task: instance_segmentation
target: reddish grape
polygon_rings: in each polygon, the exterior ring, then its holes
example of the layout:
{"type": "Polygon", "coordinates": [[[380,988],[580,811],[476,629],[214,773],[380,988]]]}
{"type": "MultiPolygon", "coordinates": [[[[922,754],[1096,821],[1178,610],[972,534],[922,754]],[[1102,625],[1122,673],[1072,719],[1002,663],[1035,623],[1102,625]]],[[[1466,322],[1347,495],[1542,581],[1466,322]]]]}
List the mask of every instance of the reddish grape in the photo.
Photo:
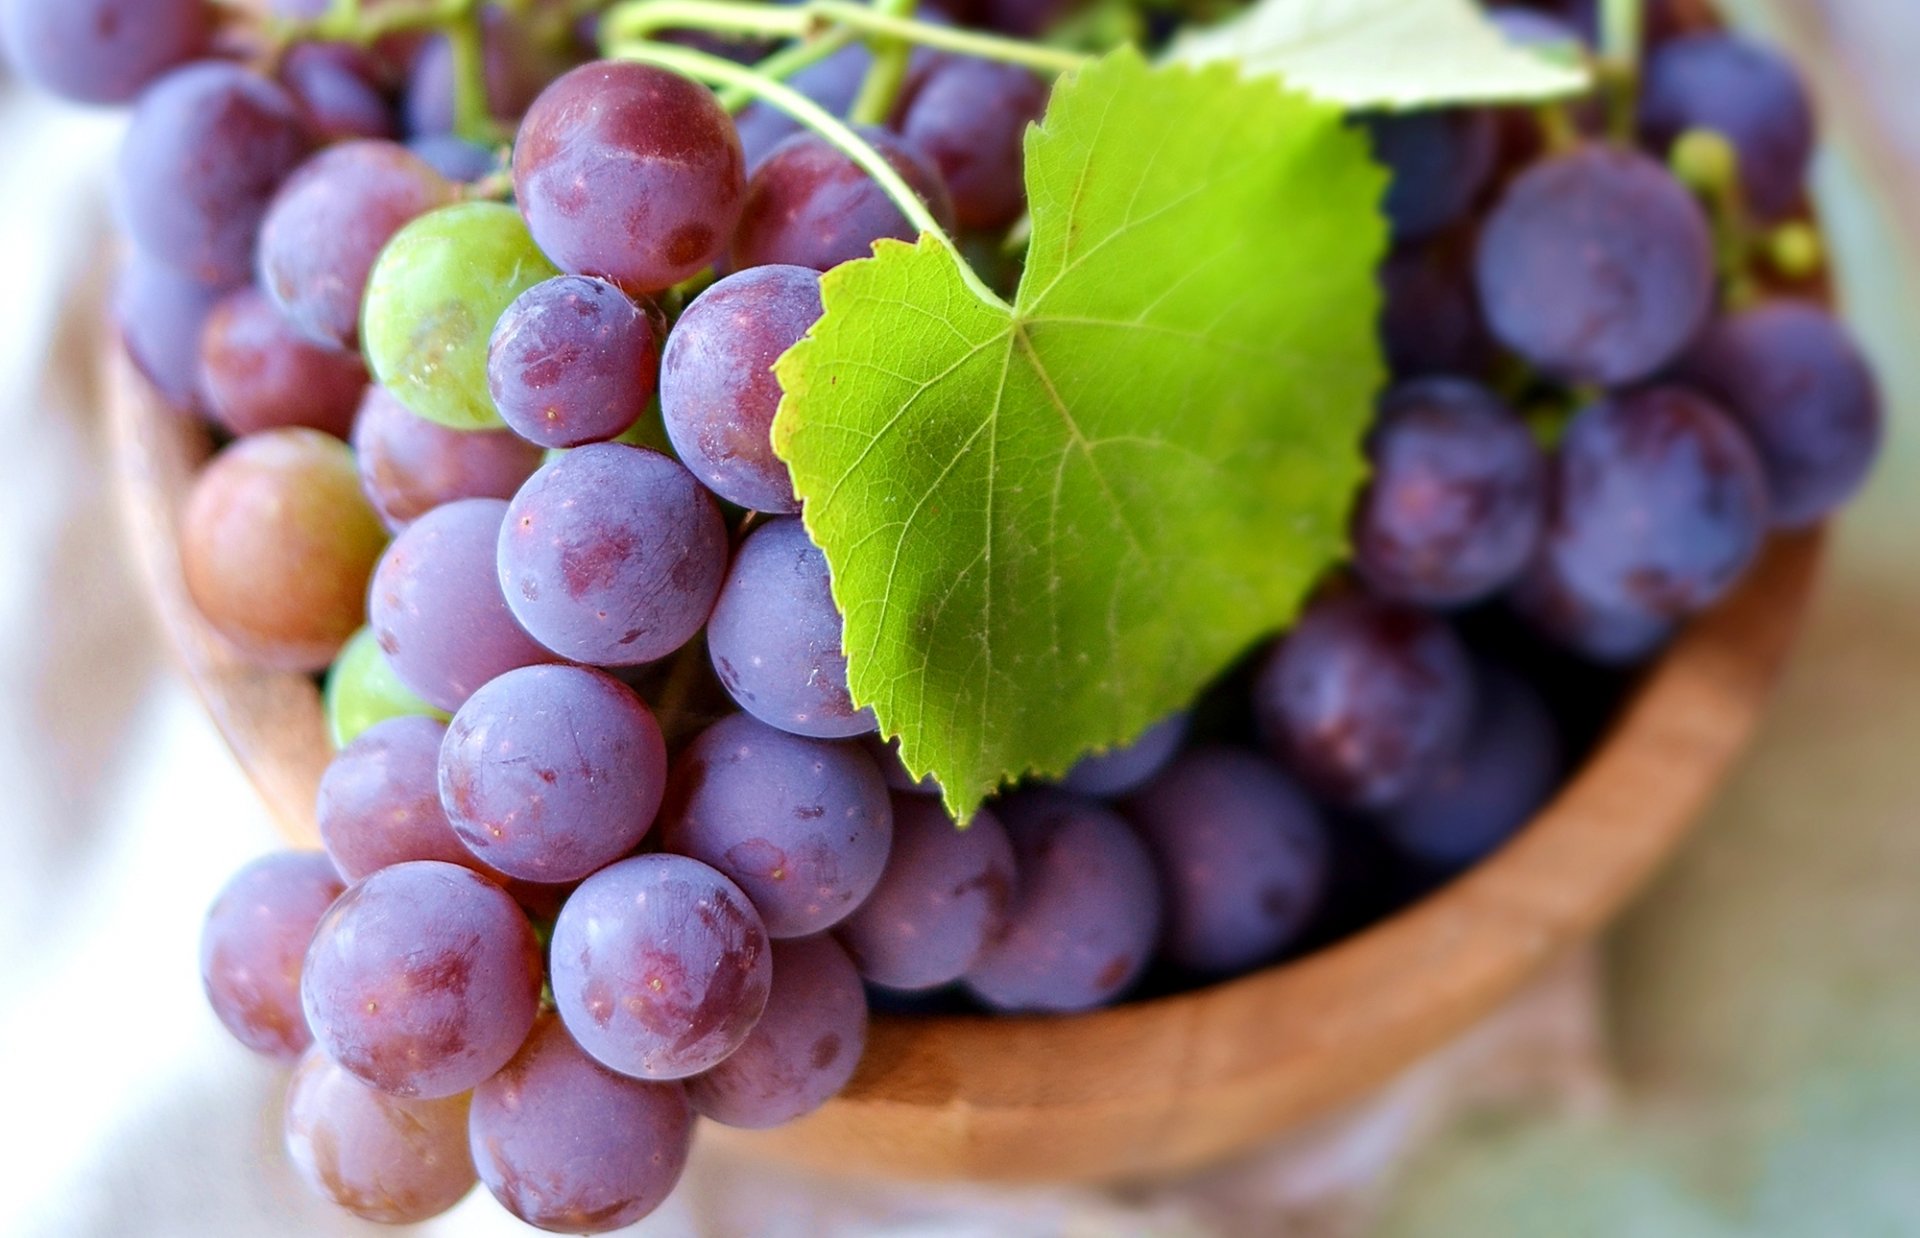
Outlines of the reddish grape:
{"type": "MultiPolygon", "coordinates": [[[[735,270],[774,264],[802,266],[824,271],[846,261],[869,257],[873,243],[885,237],[913,241],[918,232],[866,171],[823,138],[809,131],[787,138],[758,166],[747,188],[745,204],[732,242],[731,263],[735,270]]],[[[950,229],[954,221],[952,202],[936,168],[927,157],[900,136],[870,127],[860,132],[927,205],[940,225],[950,229]]]]}
{"type": "Polygon", "coordinates": [[[316,817],[321,839],[337,870],[349,881],[358,881],[382,869],[410,861],[431,860],[463,865],[504,881],[504,877],[480,864],[460,842],[441,805],[438,786],[439,753],[448,727],[436,719],[419,715],[388,719],[369,728],[335,756],[322,777],[317,798],[316,817]]]}
{"type": "Polygon", "coordinates": [[[301,1010],[300,979],[302,965],[317,924],[345,887],[324,854],[288,851],[267,855],[246,866],[228,882],[208,913],[200,944],[200,975],[209,1002],[227,1030],[249,1050],[292,1064],[313,1041],[301,1010]]]}
{"type": "Polygon", "coordinates": [[[200,343],[202,388],[209,413],[236,436],[285,427],[310,427],[343,439],[349,436],[368,378],[359,354],[316,343],[294,329],[266,295],[248,286],[226,296],[208,318],[200,343]]]}
{"type": "Polygon", "coordinates": [[[641,418],[655,394],[659,372],[660,343],[653,317],[611,283],[582,276],[562,276],[528,288],[508,308],[492,331],[488,365],[489,391],[503,421],[523,437],[546,448],[569,448],[619,438],[641,418]]]}
{"type": "Polygon", "coordinates": [[[951,195],[955,221],[963,228],[989,230],[1009,227],[1025,211],[1024,138],[1028,125],[1039,120],[1049,99],[1049,84],[1025,68],[968,57],[939,57],[918,80],[896,111],[898,131],[933,161],[951,195]]]}
{"type": "Polygon", "coordinates": [[[136,253],[122,272],[114,293],[113,314],[129,359],[167,404],[179,413],[203,412],[200,370],[200,342],[205,323],[223,295],[217,286],[204,284],[136,253]]]}
{"type": "Polygon", "coordinates": [[[370,55],[351,45],[302,43],[290,48],[279,67],[279,79],[300,104],[314,133],[328,142],[356,139],[395,139],[399,134],[393,110],[379,83],[379,67],[370,55]]]}
{"type": "Polygon", "coordinates": [[[415,415],[383,387],[369,386],[353,427],[353,443],[364,492],[388,528],[397,532],[433,508],[465,498],[510,499],[543,462],[542,450],[509,431],[457,431],[415,415]]]}

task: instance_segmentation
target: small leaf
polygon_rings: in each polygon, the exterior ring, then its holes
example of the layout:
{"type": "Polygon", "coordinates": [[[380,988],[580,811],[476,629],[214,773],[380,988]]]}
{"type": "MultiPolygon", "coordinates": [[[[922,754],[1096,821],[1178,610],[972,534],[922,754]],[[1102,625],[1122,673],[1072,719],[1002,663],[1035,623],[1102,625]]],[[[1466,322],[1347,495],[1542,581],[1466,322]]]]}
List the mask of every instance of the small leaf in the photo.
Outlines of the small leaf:
{"type": "Polygon", "coordinates": [[[831,564],[856,702],[872,706],[913,774],[935,773],[961,821],[998,785],[1027,773],[1058,775],[1085,751],[1124,742],[1179,707],[1252,642],[1288,623],[1318,576],[1343,552],[1349,507],[1363,472],[1360,440],[1384,372],[1374,329],[1380,299],[1373,278],[1388,237],[1378,206],[1386,179],[1336,109],[1240,77],[1230,66],[1151,68],[1128,50],[1089,65],[1057,87],[1043,127],[1028,131],[1027,176],[1034,229],[1027,270],[1012,307],[979,289],[941,238],[880,243],[876,257],[839,266],[822,281],[826,315],[777,365],[786,394],[774,426],[775,445],[791,465],[809,529],[831,564]]]}
{"type": "Polygon", "coordinates": [[[1472,0],[1261,0],[1249,10],[1223,23],[1181,35],[1170,48],[1171,59],[1191,63],[1237,61],[1249,75],[1278,74],[1290,87],[1351,109],[1408,109],[1464,104],[1544,101],[1583,93],[1592,87],[1588,68],[1539,54],[1510,42],[1472,0]]]}

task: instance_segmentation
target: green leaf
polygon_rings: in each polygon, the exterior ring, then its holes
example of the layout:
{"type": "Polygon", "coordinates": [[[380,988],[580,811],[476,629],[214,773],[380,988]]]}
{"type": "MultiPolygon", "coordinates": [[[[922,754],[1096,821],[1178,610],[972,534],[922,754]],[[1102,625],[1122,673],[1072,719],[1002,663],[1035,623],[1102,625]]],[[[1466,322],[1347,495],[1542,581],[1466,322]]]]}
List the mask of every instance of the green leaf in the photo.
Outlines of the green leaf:
{"type": "Polygon", "coordinates": [[[1170,48],[1170,58],[1189,63],[1236,61],[1251,75],[1277,74],[1292,88],[1351,109],[1408,109],[1472,103],[1512,103],[1550,100],[1589,91],[1593,78],[1587,66],[1540,54],[1510,42],[1472,0],[1261,0],[1248,11],[1215,26],[1182,34],[1170,48]]]}
{"type": "Polygon", "coordinates": [[[1378,206],[1386,180],[1337,110],[1241,77],[1230,67],[1152,69],[1128,50],[1095,62],[1058,86],[1043,127],[1028,131],[1027,175],[1034,230],[1027,272],[1012,307],[979,287],[942,238],[880,243],[876,257],[840,266],[823,279],[825,317],[777,365],[786,394],[774,426],[775,445],[791,466],[809,530],[831,563],[856,702],[872,706],[915,776],[935,773],[961,821],[998,785],[1027,773],[1058,775],[1086,751],[1126,741],[1180,706],[1252,642],[1290,622],[1315,579],[1343,553],[1349,506],[1363,473],[1360,441],[1384,372],[1374,329],[1380,299],[1373,278],[1388,237],[1378,206]]]}

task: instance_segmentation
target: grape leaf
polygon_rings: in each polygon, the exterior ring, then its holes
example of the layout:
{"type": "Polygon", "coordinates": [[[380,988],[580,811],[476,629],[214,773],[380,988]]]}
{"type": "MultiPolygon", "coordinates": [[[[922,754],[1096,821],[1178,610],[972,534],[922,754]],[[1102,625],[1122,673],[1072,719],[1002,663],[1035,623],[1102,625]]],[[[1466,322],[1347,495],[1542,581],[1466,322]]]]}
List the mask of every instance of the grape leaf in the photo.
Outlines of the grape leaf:
{"type": "Polygon", "coordinates": [[[1376,337],[1376,268],[1388,241],[1379,206],[1386,178],[1337,110],[1220,66],[1155,68],[1124,50],[1089,65],[1057,86],[1044,122],[1027,135],[1027,177],[1033,228],[1027,270],[1011,307],[973,281],[941,237],[879,244],[875,257],[842,265],[823,278],[824,318],[777,365],[785,395],[773,428],[776,447],[791,466],[809,530],[830,561],[856,702],[872,706],[916,777],[932,771],[960,821],[1000,784],[1024,774],[1059,775],[1083,752],[1124,742],[1181,706],[1250,643],[1290,622],[1315,579],[1343,553],[1350,502],[1363,474],[1360,440],[1384,372],[1376,337]]]}
{"type": "Polygon", "coordinates": [[[1457,104],[1540,101],[1583,93],[1593,85],[1588,68],[1543,55],[1510,42],[1472,0],[1261,0],[1249,10],[1220,24],[1182,34],[1169,49],[1171,59],[1192,63],[1234,60],[1250,75],[1277,74],[1292,88],[1347,107],[1404,109],[1457,104]]]}

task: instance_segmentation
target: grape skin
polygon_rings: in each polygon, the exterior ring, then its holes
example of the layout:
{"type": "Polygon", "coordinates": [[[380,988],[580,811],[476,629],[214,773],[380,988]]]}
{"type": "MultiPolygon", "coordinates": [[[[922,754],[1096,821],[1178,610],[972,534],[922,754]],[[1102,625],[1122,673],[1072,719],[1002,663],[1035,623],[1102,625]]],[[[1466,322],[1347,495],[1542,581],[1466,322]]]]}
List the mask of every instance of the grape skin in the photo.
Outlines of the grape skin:
{"type": "Polygon", "coordinates": [[[477,1179],[466,1139],[470,1098],[464,1095],[432,1100],[404,1099],[380,1093],[356,1079],[315,1048],[302,1059],[289,1084],[285,1108],[285,1142],[290,1162],[311,1190],[361,1219],[389,1225],[414,1224],[449,1210],[469,1192],[477,1179]]]}
{"type": "Polygon", "coordinates": [[[380,69],[371,56],[350,45],[303,43],[289,49],[279,68],[280,81],[300,104],[314,133],[324,142],[370,139],[391,140],[399,136],[395,114],[379,84],[380,69]]]}
{"type": "Polygon", "coordinates": [[[113,312],[128,358],[172,410],[193,415],[204,411],[200,369],[200,344],[205,323],[222,297],[221,288],[203,283],[136,253],[122,272],[115,290],[113,312]]]}
{"type": "Polygon", "coordinates": [[[509,500],[543,463],[541,448],[507,431],[457,431],[413,414],[388,391],[376,385],[368,388],[354,422],[352,443],[364,493],[388,529],[397,533],[431,509],[468,497],[509,500]]]}
{"type": "Polygon", "coordinates": [[[318,926],[301,975],[303,1006],[317,1045],[353,1077],[391,1096],[434,1099],[465,1093],[494,1074],[512,1058],[531,1031],[539,1003],[542,970],[538,943],[524,913],[501,888],[463,866],[420,860],[383,869],[353,886],[336,902],[318,926]]]}
{"type": "Polygon", "coordinates": [[[313,1041],[301,1009],[300,970],[316,925],[345,888],[327,857],[317,852],[287,852],[270,854],[248,864],[227,883],[207,914],[200,943],[200,974],[208,1001],[226,1029],[247,1049],[291,1065],[313,1041]]]}
{"type": "Polygon", "coordinates": [[[1806,89],[1792,62],[1775,50],[1734,34],[1718,32],[1689,35],[1671,40],[1653,52],[1644,69],[1639,119],[1642,141],[1662,154],[1684,133],[1697,129],[1718,132],[1734,146],[1745,202],[1762,221],[1777,221],[1790,215],[1802,202],[1816,138],[1816,123],[1806,89]]]}
{"type": "Polygon", "coordinates": [[[667,754],[659,727],[640,697],[608,675],[580,667],[539,666],[510,671],[482,687],[460,708],[447,732],[439,760],[438,784],[442,803],[460,841],[485,864],[521,879],[551,884],[579,881],[633,850],[650,829],[662,802],[667,778],[667,754]]]}
{"type": "Polygon", "coordinates": [[[655,1211],[677,1185],[690,1152],[694,1119],[684,1088],[676,1083],[644,1082],[609,1071],[580,1050],[557,1018],[545,1015],[512,1063],[475,1090],[468,1125],[469,1146],[481,1181],[507,1211],[528,1224],[554,1232],[594,1235],[628,1227],[655,1211]]]}
{"type": "Polygon", "coordinates": [[[4,43],[11,61],[34,85],[78,103],[114,104],[132,101],[160,74],[199,55],[210,41],[215,24],[213,6],[205,0],[9,0],[0,7],[0,21],[4,21],[4,43]]]}
{"type": "Polygon", "coordinates": [[[787,465],[773,451],[771,428],[782,394],[773,363],[805,335],[823,313],[818,273],[806,267],[768,264],[731,275],[704,291],[684,312],[667,340],[660,376],[661,411],[666,430],[680,461],[721,498],[753,511],[792,515],[800,510],[787,465]]]}
{"type": "Polygon", "coordinates": [[[1362,121],[1372,140],[1374,158],[1386,166],[1391,176],[1384,206],[1397,242],[1427,239],[1466,217],[1492,176],[1498,152],[1498,125],[1493,113],[1482,109],[1455,108],[1367,115],[1362,121]]]}
{"type": "MultiPolygon", "coordinates": [[[[865,44],[856,42],[796,72],[786,83],[836,117],[846,115],[873,65],[872,53],[865,44]]],[[[756,170],[772,150],[803,127],[780,108],[755,102],[740,112],[736,124],[748,172],[756,170]]]]}
{"type": "Polygon", "coordinates": [[[1663,167],[1642,154],[1595,144],[1535,165],[1512,182],[1482,228],[1476,263],[1477,287],[1489,326],[1502,343],[1551,376],[1572,382],[1619,386],[1647,378],[1676,357],[1704,325],[1716,289],[1713,240],[1701,206],[1663,167]]]}
{"type": "Polygon", "coordinates": [[[505,877],[479,864],[458,839],[440,803],[438,780],[440,753],[447,726],[435,717],[407,716],[383,720],[368,729],[335,755],[323,775],[317,796],[316,817],[321,839],[338,872],[349,882],[359,881],[384,868],[411,861],[432,860],[470,867],[499,882],[505,877]]]}
{"type": "Polygon", "coordinates": [[[421,716],[446,721],[451,717],[420,700],[395,675],[371,628],[362,626],[345,645],[328,672],[323,699],[332,744],[337,753],[374,726],[391,718],[421,716]]]}
{"type": "Polygon", "coordinates": [[[874,731],[878,724],[870,709],[854,709],[848,687],[842,620],[833,603],[827,562],[797,518],[780,518],[756,528],[739,549],[708,624],[709,653],[722,684],[741,707],[764,722],[791,733],[814,738],[846,738],[874,731]]]}
{"type": "Polygon", "coordinates": [[[683,1079],[713,1068],[741,1046],[766,1007],[771,980],[770,942],[758,913],[740,888],[712,868],[686,857],[656,854],[634,857],[605,868],[583,883],[562,909],[551,939],[552,990],[561,1018],[579,1046],[607,1067],[631,1077],[656,1080],[683,1079]]]}
{"type": "Polygon", "coordinates": [[[498,159],[495,151],[448,133],[413,139],[407,143],[408,148],[442,176],[451,181],[466,183],[474,182],[498,170],[498,159]]]}
{"type": "Polygon", "coordinates": [[[1125,795],[1148,783],[1172,761],[1186,738],[1190,719],[1183,711],[1154,724],[1131,743],[1081,758],[1058,783],[1062,789],[1073,793],[1100,798],[1110,798],[1125,795]]]}
{"type": "Polygon", "coordinates": [[[706,862],[738,884],[755,903],[772,938],[796,938],[819,933],[842,921],[871,894],[886,866],[892,838],[892,815],[885,781],[869,757],[856,746],[808,740],[779,731],[746,715],[734,715],[709,727],[677,760],[670,806],[664,817],[662,840],[667,849],[706,862]]]}
{"type": "Polygon", "coordinates": [[[1599,666],[1628,667],[1645,661],[1669,641],[1677,627],[1676,621],[1635,604],[1614,608],[1605,607],[1579,591],[1564,578],[1552,556],[1542,555],[1529,567],[1508,597],[1515,612],[1548,640],[1599,666]]]}
{"type": "Polygon", "coordinates": [[[306,426],[342,439],[349,435],[368,378],[358,354],[315,344],[292,327],[264,294],[249,286],[226,296],[208,316],[200,342],[201,380],[207,410],[235,436],[277,428],[306,426]]]}
{"type": "Polygon", "coordinates": [[[1382,267],[1380,276],[1386,300],[1382,315],[1382,340],[1393,374],[1402,380],[1431,375],[1476,375],[1486,371],[1493,352],[1482,320],[1471,275],[1458,248],[1443,241],[1420,243],[1394,250],[1382,267]]]}
{"type": "Polygon", "coordinates": [[[529,110],[516,143],[513,165],[517,200],[540,247],[564,270],[608,279],[637,296],[661,291],[698,273],[722,255],[740,212],[746,184],[744,159],[733,123],[708,89],[666,70],[627,62],[604,61],[578,68],[549,85],[529,110]]]}
{"type": "Polygon", "coordinates": [[[543,467],[518,492],[504,520],[497,547],[498,581],[513,615],[530,635],[557,654],[598,666],[634,666],[667,657],[696,636],[711,612],[728,568],[727,527],[710,495],[674,459],[648,449],[609,443],[574,449],[543,467]]]}
{"type": "Polygon", "coordinates": [[[367,602],[368,621],[400,681],[429,704],[447,711],[457,710],[481,685],[513,669],[551,661],[552,657],[519,627],[501,594],[495,564],[497,543],[508,504],[497,500],[471,499],[442,505],[413,522],[393,541],[375,570],[367,602]]]}
{"type": "Polygon", "coordinates": [[[864,979],[895,990],[928,990],[952,983],[967,973],[1006,926],[1018,883],[1013,846],[1001,821],[990,810],[980,809],[964,831],[958,828],[938,803],[919,796],[901,794],[893,797],[893,844],[885,871],[872,893],[836,931],[864,979]]]}
{"type": "MultiPolygon", "coordinates": [[[[917,230],[869,174],[840,150],[809,130],[786,139],[760,163],[747,187],[744,205],[732,243],[731,264],[737,270],[766,265],[793,265],[825,271],[841,263],[870,256],[873,243],[884,238],[914,241],[917,230]]],[[[939,173],[929,159],[905,139],[881,129],[863,128],[859,132],[930,209],[936,221],[950,231],[954,221],[952,202],[939,173]]]]}
{"type": "Polygon", "coordinates": [[[711,1070],[688,1081],[686,1090],[695,1110],[707,1118],[738,1128],[763,1129],[781,1126],[814,1111],[845,1089],[864,1053],[869,1018],[865,991],[847,952],[829,936],[773,942],[772,953],[773,982],[765,1012],[741,1048],[711,1070]]]}
{"type": "Polygon", "coordinates": [[[660,347],[651,317],[611,283],[580,276],[562,276],[527,289],[502,315],[490,340],[488,373],[491,396],[507,426],[523,437],[546,448],[568,448],[619,438],[643,416],[657,387],[660,347]]]}
{"type": "Polygon", "coordinates": [[[1028,126],[1041,118],[1051,91],[1047,82],[1023,67],[966,57],[937,57],[896,107],[896,129],[930,159],[950,192],[956,224],[965,229],[998,230],[1010,225],[1025,212],[1024,156],[1023,141],[1028,126]]]}
{"type": "MultiPolygon", "coordinates": [[[[498,9],[482,10],[484,76],[489,116],[510,127],[525,113],[560,66],[529,35],[524,25],[498,9]]],[[[454,66],[451,45],[443,36],[428,39],[412,60],[405,88],[402,112],[409,137],[434,137],[453,133],[456,126],[454,66]]]]}

